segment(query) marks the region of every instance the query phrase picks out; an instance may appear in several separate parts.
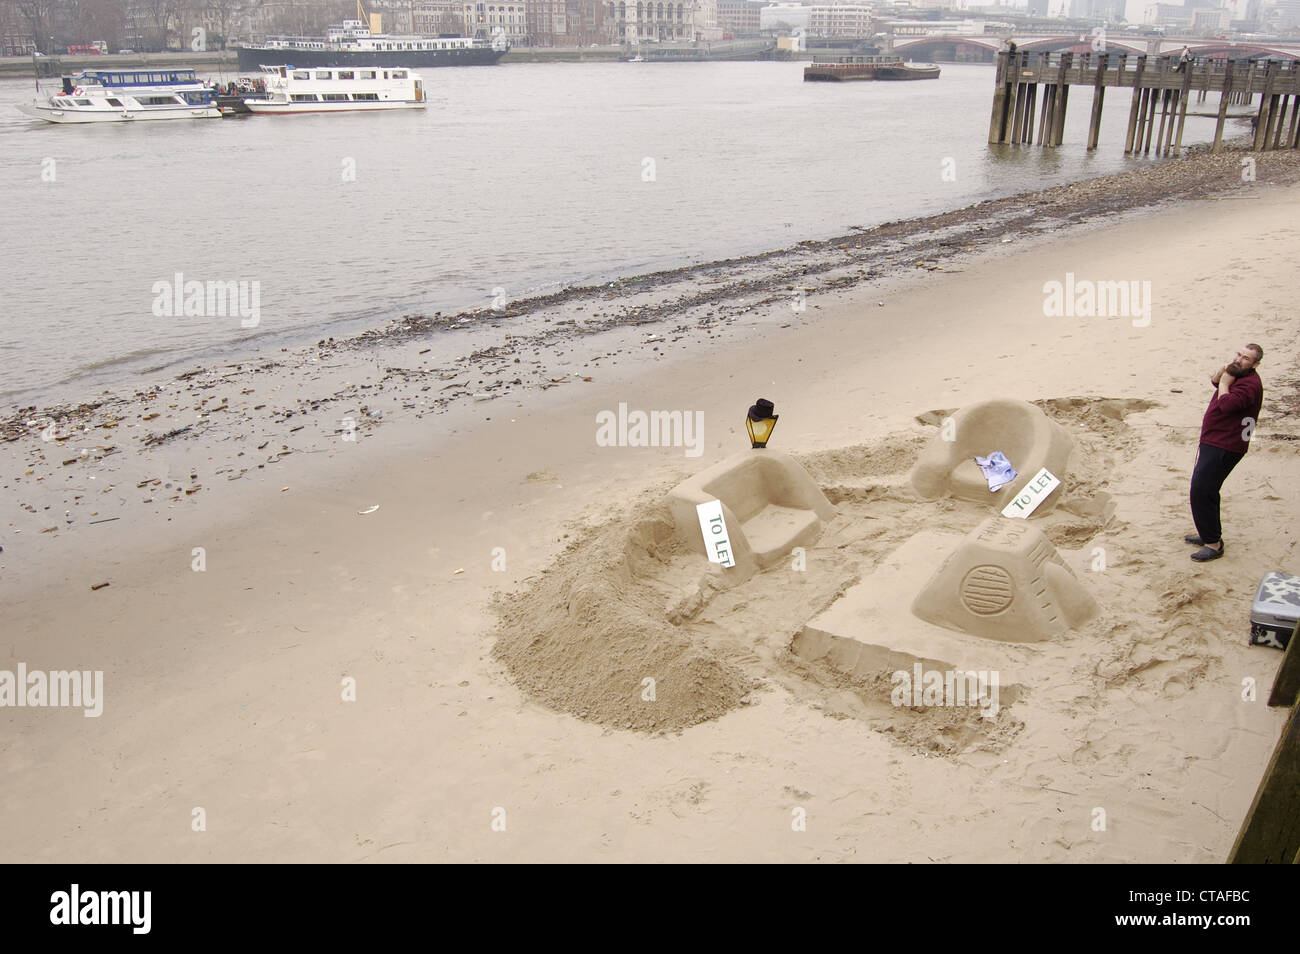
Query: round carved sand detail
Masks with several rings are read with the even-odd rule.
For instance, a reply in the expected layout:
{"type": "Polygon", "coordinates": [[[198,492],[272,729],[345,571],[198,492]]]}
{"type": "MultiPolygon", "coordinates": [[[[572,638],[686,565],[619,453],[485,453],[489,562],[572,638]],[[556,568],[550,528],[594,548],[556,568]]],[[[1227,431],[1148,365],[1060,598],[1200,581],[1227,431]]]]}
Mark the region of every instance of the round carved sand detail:
{"type": "Polygon", "coordinates": [[[974,614],[987,616],[1002,612],[1010,606],[1014,597],[1014,582],[1009,572],[1001,566],[985,564],[972,568],[964,577],[960,586],[960,592],[963,605],[974,614]]]}

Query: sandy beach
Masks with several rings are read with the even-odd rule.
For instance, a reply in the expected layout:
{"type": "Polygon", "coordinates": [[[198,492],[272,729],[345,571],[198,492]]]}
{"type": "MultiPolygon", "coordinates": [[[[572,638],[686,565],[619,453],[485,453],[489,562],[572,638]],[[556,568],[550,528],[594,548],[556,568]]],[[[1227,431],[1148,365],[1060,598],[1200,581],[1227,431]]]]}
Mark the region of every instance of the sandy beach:
{"type": "Polygon", "coordinates": [[[1241,182],[1240,156],[1206,157],[1179,185],[1163,165],[1126,181],[1063,187],[1031,207],[1009,203],[852,243],[854,238],[462,316],[414,316],[361,342],[325,342],[310,352],[162,376],[83,404],[13,410],[4,426],[0,473],[9,505],[0,534],[0,608],[9,668],[103,670],[103,710],[13,708],[0,750],[6,861],[618,861],[1219,862],[1225,859],[1285,719],[1263,702],[1282,653],[1247,645],[1249,600],[1265,571],[1295,572],[1300,374],[1295,358],[1294,270],[1300,193],[1291,156],[1260,155],[1257,181],[1241,182]],[[990,397],[1031,400],[1076,437],[1067,482],[1078,501],[1112,501],[1114,511],[1058,509],[1041,526],[1102,609],[1087,625],[1020,653],[1023,688],[991,725],[889,707],[877,694],[791,653],[792,638],[849,586],[888,571],[899,588],[924,582],[894,558],[917,534],[966,533],[983,518],[975,505],[918,500],[906,473],[947,412],[990,397]],[[654,529],[663,495],[680,481],[745,447],[744,410],[761,395],[781,413],[772,446],[798,457],[838,510],[801,574],[772,570],[698,608],[686,626],[665,621],[662,598],[687,560],[654,529]],[[1249,454],[1224,487],[1225,558],[1202,567],[1189,561],[1187,489],[1210,375],[1248,340],[1263,345],[1264,410],[1249,454]],[[697,447],[601,446],[596,415],[620,407],[702,412],[697,447]],[[1082,279],[1150,283],[1147,313],[1114,317],[1046,315],[1044,285],[1082,279]],[[658,678],[664,705],[649,711],[627,685],[598,678],[614,646],[624,668],[658,678]],[[432,368],[418,361],[428,335],[462,334],[462,358],[432,368]],[[1257,701],[1243,700],[1244,678],[1260,686],[1257,701]]]}

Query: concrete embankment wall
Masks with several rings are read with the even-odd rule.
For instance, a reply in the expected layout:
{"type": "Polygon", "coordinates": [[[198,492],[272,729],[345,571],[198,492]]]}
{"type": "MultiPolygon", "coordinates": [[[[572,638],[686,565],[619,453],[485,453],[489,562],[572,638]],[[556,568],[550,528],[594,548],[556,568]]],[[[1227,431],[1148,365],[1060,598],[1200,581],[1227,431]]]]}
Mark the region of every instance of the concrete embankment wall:
{"type": "MultiPolygon", "coordinates": [[[[83,69],[138,68],[154,66],[192,67],[201,72],[234,71],[237,65],[237,56],[235,50],[197,53],[193,52],[170,52],[166,53],[59,56],[40,57],[37,61],[43,61],[42,75],[60,75],[83,69]],[[46,67],[52,68],[47,74],[46,67]]],[[[0,76],[33,76],[33,57],[0,57],[0,76]]]]}
{"type": "MultiPolygon", "coordinates": [[[[42,57],[42,75],[61,75],[88,68],[138,68],[152,66],[193,67],[201,72],[234,71],[238,68],[236,50],[197,53],[185,52],[64,56],[42,57]]],[[[616,61],[626,54],[620,46],[607,46],[595,48],[516,48],[507,53],[500,63],[591,62],[616,61]]],[[[34,73],[32,57],[0,57],[0,76],[30,76],[34,73]]]]}

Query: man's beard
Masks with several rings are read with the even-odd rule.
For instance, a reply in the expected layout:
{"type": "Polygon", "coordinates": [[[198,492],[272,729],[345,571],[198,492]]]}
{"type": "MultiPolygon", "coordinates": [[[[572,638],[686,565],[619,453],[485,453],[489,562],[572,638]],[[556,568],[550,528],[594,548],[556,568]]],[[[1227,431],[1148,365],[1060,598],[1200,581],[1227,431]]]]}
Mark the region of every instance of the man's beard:
{"type": "Polygon", "coordinates": [[[1227,366],[1226,371],[1234,377],[1239,377],[1248,372],[1251,368],[1242,366],[1239,361],[1235,361],[1227,366]]]}

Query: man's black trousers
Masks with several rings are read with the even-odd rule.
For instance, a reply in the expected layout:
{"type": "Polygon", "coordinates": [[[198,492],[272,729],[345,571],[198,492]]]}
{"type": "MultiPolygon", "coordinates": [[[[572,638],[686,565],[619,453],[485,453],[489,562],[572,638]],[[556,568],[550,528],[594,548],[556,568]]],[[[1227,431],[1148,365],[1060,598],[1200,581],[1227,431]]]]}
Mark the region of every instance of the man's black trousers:
{"type": "Polygon", "coordinates": [[[1218,543],[1221,539],[1220,506],[1220,488],[1229,474],[1244,455],[1201,443],[1199,448],[1191,482],[1190,501],[1194,521],[1198,534],[1204,543],[1218,543]]]}

